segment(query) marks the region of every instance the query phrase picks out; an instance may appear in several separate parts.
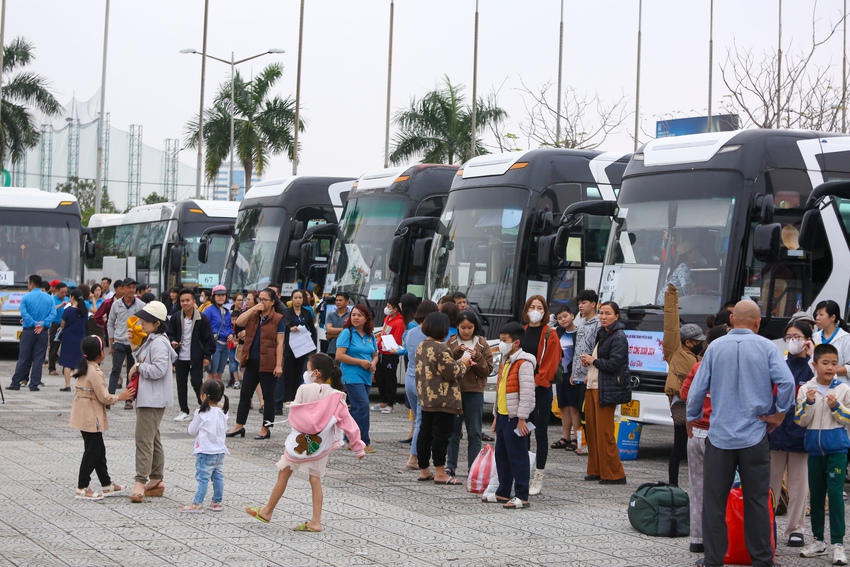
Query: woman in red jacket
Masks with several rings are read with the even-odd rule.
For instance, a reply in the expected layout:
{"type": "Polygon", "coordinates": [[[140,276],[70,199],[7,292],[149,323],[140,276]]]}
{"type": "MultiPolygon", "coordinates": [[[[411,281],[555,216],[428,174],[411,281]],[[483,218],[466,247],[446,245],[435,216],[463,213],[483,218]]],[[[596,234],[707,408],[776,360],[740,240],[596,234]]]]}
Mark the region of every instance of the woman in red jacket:
{"type": "Polygon", "coordinates": [[[375,380],[379,389],[380,403],[372,407],[372,411],[379,411],[383,413],[392,413],[397,391],[397,368],[399,363],[398,346],[402,345],[405,326],[398,298],[394,297],[388,299],[384,310],[385,318],[382,327],[378,335],[379,358],[375,373],[375,380]],[[389,346],[384,344],[382,337],[392,335],[397,346],[389,346]]]}
{"type": "Polygon", "coordinates": [[[561,360],[562,352],[557,332],[548,325],[550,316],[546,299],[540,295],[532,295],[527,301],[523,311],[526,333],[520,345],[523,351],[535,357],[537,363],[535,371],[535,408],[528,420],[535,425],[534,435],[536,440],[536,460],[535,469],[530,484],[529,495],[537,495],[542,491],[543,473],[548,456],[549,445],[548,436],[548,427],[553,399],[552,382],[561,360]]]}

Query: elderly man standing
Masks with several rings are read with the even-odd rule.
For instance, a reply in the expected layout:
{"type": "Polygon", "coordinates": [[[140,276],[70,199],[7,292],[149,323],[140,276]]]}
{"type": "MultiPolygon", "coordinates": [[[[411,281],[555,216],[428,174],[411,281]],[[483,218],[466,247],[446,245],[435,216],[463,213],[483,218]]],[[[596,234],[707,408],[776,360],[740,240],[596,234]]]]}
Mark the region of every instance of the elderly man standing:
{"type": "Polygon", "coordinates": [[[772,341],[757,335],[761,320],[760,309],[755,302],[746,299],[735,306],[731,319],[734,328],[725,336],[712,342],[704,356],[687,398],[687,429],[690,437],[692,422],[702,417],[703,401],[710,389],[712,405],[711,425],[706,444],[704,463],[704,498],[703,523],[705,554],[704,566],[722,566],[728,543],[725,515],[728,495],[733,483],[736,469],[740,472],[744,500],[745,540],[754,567],[769,567],[774,565],[769,510],[770,449],[767,434],[781,424],[785,414],[794,404],[794,378],[772,341]],[[774,384],[777,388],[776,405],[774,409],[774,384]]]}

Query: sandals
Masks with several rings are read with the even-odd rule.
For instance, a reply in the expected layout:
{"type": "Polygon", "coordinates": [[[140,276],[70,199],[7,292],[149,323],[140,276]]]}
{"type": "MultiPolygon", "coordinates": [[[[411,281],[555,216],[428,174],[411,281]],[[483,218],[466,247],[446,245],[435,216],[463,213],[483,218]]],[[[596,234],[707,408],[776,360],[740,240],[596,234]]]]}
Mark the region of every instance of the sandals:
{"type": "Polygon", "coordinates": [[[459,479],[455,477],[449,477],[449,479],[442,481],[434,480],[434,484],[441,485],[462,485],[465,483],[459,479]]]}
{"type": "Polygon", "coordinates": [[[571,442],[567,439],[562,437],[557,441],[549,446],[551,447],[549,448],[556,449],[566,449],[570,443],[571,442]]]}
{"type": "Polygon", "coordinates": [[[323,530],[317,530],[312,528],[307,525],[307,521],[294,527],[292,531],[301,532],[305,532],[318,533],[323,530]]]}
{"type": "Polygon", "coordinates": [[[531,507],[529,502],[523,502],[520,498],[515,497],[503,504],[503,508],[508,509],[522,509],[531,507]]]}
{"type": "Polygon", "coordinates": [[[103,486],[101,492],[105,497],[113,496],[124,491],[129,487],[116,484],[112,484],[107,486],[103,486]]]}
{"type": "Polygon", "coordinates": [[[180,510],[181,513],[198,514],[203,514],[204,510],[202,505],[197,505],[191,504],[189,505],[183,506],[180,510]]]}
{"type": "Polygon", "coordinates": [[[435,475],[431,474],[427,477],[423,478],[417,478],[417,481],[422,482],[426,482],[434,480],[434,476],[435,475]]]}
{"type": "Polygon", "coordinates": [[[104,498],[104,494],[100,492],[95,491],[90,488],[79,488],[75,490],[75,499],[95,501],[101,500],[104,498]]]}
{"type": "Polygon", "coordinates": [[[143,503],[146,496],[142,493],[132,493],[130,497],[131,502],[134,503],[143,503]]]}
{"type": "Polygon", "coordinates": [[[153,487],[145,488],[144,496],[151,497],[162,497],[164,493],[164,488],[165,488],[163,480],[159,479],[157,483],[153,487]]]}
{"type": "Polygon", "coordinates": [[[495,439],[491,436],[485,433],[482,433],[482,440],[486,442],[493,442],[495,439]]]}
{"type": "Polygon", "coordinates": [[[246,507],[245,512],[249,515],[262,522],[268,524],[270,521],[270,519],[263,518],[260,514],[259,511],[261,507],[258,506],[254,507],[246,507]]]}
{"type": "Polygon", "coordinates": [[[567,446],[565,448],[566,452],[567,451],[573,452],[576,451],[578,447],[577,442],[576,440],[571,440],[567,446]]]}
{"type": "Polygon", "coordinates": [[[133,410],[133,402],[130,400],[126,400],[128,401],[125,401],[124,409],[127,410],[133,410]]]}
{"type": "Polygon", "coordinates": [[[502,497],[497,496],[494,492],[482,498],[482,502],[489,503],[499,503],[506,504],[509,500],[508,498],[502,497]]]}
{"type": "Polygon", "coordinates": [[[221,512],[223,511],[223,507],[221,503],[217,502],[211,502],[207,507],[207,509],[213,512],[221,512]]]}

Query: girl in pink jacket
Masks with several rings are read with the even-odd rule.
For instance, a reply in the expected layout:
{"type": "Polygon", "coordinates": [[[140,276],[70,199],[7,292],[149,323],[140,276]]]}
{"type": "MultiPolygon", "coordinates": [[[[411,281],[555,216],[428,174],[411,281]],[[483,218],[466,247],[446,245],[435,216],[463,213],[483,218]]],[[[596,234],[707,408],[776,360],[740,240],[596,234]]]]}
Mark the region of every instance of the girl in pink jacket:
{"type": "Polygon", "coordinates": [[[290,477],[295,472],[308,475],[312,493],[312,519],[295,526],[293,531],[322,532],[321,516],[323,500],[321,482],[331,453],[343,445],[343,432],[347,435],[351,448],[362,460],[365,456],[365,443],[361,440],[358,426],[348,411],[341,381],[341,372],[328,355],[320,353],[309,357],[304,377],[304,384],[298,388],[295,399],[289,411],[288,420],[292,429],[285,443],[285,452],[277,464],[279,471],[277,481],[265,506],[246,507],[246,512],[263,523],[268,523],[278,502],[283,495],[290,477]]]}

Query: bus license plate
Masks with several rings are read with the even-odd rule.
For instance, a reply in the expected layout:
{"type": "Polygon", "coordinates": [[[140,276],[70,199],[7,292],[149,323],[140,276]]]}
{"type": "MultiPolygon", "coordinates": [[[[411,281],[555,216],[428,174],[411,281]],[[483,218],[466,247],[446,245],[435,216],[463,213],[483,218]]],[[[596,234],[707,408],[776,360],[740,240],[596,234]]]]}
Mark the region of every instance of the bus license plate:
{"type": "Polygon", "coordinates": [[[17,339],[19,342],[21,337],[22,331],[17,331],[17,339]]]}
{"type": "Polygon", "coordinates": [[[621,416],[627,417],[640,418],[640,401],[632,401],[627,403],[621,404],[620,411],[621,416]]]}

